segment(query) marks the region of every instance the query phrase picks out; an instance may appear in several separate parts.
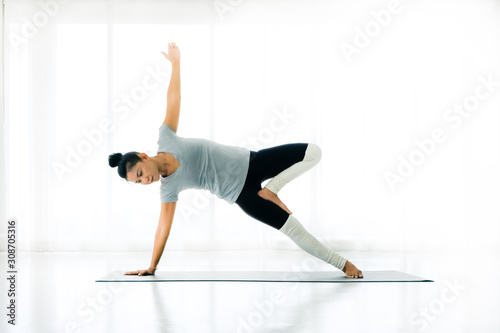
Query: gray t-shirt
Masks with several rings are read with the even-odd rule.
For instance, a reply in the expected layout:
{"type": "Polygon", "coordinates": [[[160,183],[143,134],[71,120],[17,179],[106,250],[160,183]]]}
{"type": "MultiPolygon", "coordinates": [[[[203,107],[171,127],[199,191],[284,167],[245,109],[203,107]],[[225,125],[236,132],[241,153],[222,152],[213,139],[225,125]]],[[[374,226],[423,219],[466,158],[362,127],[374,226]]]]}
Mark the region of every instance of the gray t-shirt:
{"type": "Polygon", "coordinates": [[[185,189],[207,189],[214,194],[232,204],[236,201],[244,185],[249,165],[250,150],[241,147],[237,147],[220,144],[209,140],[196,138],[181,138],[167,125],[163,124],[159,129],[158,152],[170,153],[178,160],[180,165],[175,172],[166,177],[161,177],[160,195],[162,203],[178,201],[178,193],[185,189]]]}

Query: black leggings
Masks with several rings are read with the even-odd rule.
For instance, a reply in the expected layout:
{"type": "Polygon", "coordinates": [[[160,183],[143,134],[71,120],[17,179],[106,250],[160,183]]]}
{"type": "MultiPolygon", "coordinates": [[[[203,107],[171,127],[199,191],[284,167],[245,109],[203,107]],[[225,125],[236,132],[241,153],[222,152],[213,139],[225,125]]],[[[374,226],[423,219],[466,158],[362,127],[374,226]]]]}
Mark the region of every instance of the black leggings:
{"type": "Polygon", "coordinates": [[[270,226],[279,230],[285,223],[289,217],[288,213],[276,204],[260,197],[258,193],[262,188],[262,182],[275,176],[294,164],[303,160],[308,144],[306,143],[296,143],[292,144],[287,144],[260,150],[256,152],[251,150],[249,168],[243,189],[235,203],[248,215],[270,226]]]}

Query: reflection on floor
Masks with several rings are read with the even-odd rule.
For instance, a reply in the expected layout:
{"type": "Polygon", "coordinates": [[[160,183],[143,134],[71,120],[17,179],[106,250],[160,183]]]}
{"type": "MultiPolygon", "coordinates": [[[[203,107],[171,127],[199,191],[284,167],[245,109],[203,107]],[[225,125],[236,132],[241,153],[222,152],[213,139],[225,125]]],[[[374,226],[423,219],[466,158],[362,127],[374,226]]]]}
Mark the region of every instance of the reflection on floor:
{"type": "MultiPolygon", "coordinates": [[[[6,307],[3,315],[2,332],[93,332],[286,332],[500,332],[500,286],[498,279],[500,268],[500,252],[466,252],[421,252],[399,253],[377,252],[340,252],[362,270],[397,270],[433,280],[435,283],[367,283],[363,284],[204,282],[162,283],[95,283],[96,279],[116,270],[134,270],[149,267],[150,253],[21,253],[19,260],[17,288],[16,328],[6,324],[6,307]]],[[[166,251],[158,270],[267,270],[292,271],[337,269],[300,251],[266,251],[184,252],[166,251]]],[[[1,281],[3,304],[7,303],[6,278],[1,281]]],[[[0,259],[6,264],[6,254],[2,251],[0,259]]]]}

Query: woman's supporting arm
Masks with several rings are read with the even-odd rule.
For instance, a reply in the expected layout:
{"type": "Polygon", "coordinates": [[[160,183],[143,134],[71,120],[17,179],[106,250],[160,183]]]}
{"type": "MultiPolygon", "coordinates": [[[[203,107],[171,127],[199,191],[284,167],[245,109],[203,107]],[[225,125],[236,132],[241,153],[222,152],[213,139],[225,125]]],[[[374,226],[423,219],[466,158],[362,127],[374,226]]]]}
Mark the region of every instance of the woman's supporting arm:
{"type": "Polygon", "coordinates": [[[160,218],[156,232],[155,237],[153,252],[151,263],[149,269],[156,269],[164,250],[167,240],[169,236],[175,212],[176,202],[171,202],[169,203],[161,203],[161,209],[160,218]]]}
{"type": "Polygon", "coordinates": [[[155,237],[153,252],[151,263],[149,268],[145,270],[140,270],[123,273],[126,275],[151,275],[155,273],[156,269],[164,250],[167,240],[169,236],[175,212],[176,202],[171,202],[169,203],[162,203],[160,217],[158,225],[156,232],[155,237]]]}

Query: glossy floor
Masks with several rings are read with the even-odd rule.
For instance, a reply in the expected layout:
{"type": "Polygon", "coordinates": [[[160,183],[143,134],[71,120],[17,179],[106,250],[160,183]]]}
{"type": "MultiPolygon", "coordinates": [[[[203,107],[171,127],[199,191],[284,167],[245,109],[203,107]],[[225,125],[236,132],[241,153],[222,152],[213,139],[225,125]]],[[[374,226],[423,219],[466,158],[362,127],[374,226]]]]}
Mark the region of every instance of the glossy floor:
{"type": "MultiPolygon", "coordinates": [[[[134,270],[148,266],[151,253],[24,253],[20,254],[17,287],[16,328],[6,324],[7,308],[3,306],[2,332],[93,332],[316,332],[500,332],[500,279],[500,254],[496,252],[422,252],[400,253],[376,252],[342,252],[343,255],[363,270],[386,270],[393,269],[434,280],[434,283],[351,283],[347,284],[303,283],[194,282],[174,283],[95,283],[96,279],[115,270],[134,270]]],[[[158,270],[337,270],[301,251],[271,251],[183,252],[167,251],[158,270]]],[[[6,279],[2,279],[2,303],[7,304],[6,279]]],[[[0,258],[5,264],[7,259],[4,251],[0,258]]]]}

